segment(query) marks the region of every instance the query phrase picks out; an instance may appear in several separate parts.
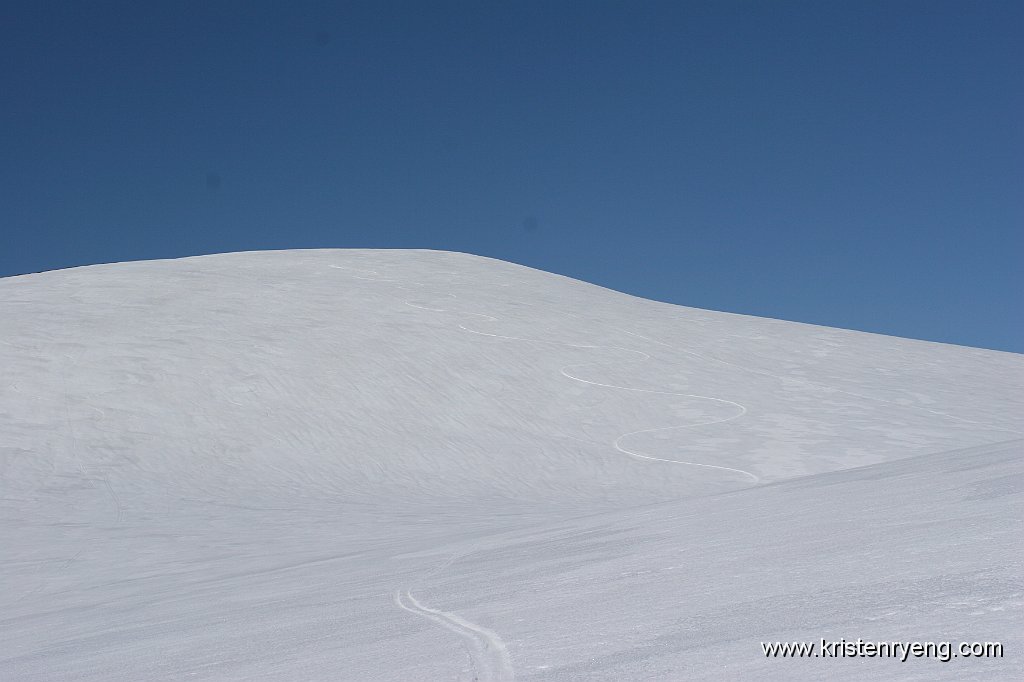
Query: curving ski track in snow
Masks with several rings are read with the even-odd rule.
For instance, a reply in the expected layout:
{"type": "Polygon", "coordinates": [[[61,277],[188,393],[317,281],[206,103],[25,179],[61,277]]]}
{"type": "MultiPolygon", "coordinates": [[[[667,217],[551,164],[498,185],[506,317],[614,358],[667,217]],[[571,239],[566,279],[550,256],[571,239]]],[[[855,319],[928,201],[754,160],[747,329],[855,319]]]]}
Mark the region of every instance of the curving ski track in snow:
{"type": "MultiPolygon", "coordinates": [[[[622,446],[621,441],[626,438],[647,433],[694,428],[727,422],[740,418],[747,413],[746,407],[737,402],[710,396],[624,386],[587,380],[570,373],[568,369],[589,365],[594,363],[568,365],[560,369],[560,373],[567,378],[588,385],[642,393],[702,399],[727,404],[737,408],[738,412],[725,418],[673,426],[645,429],[629,432],[621,435],[612,442],[612,446],[618,451],[636,458],[719,470],[741,475],[756,483],[761,479],[751,472],[736,468],[675,459],[659,458],[641,451],[630,450],[622,446]]],[[[638,361],[643,362],[650,359],[650,355],[642,351],[616,346],[606,346],[587,344],[576,344],[565,342],[502,335],[484,332],[459,324],[459,330],[493,338],[550,344],[585,349],[617,350],[642,356],[638,361]]],[[[488,321],[494,322],[499,321],[495,317],[479,313],[464,313],[484,318],[488,321]]]]}
{"type": "Polygon", "coordinates": [[[515,679],[514,671],[507,648],[501,637],[494,632],[471,622],[453,613],[427,607],[415,598],[409,589],[394,592],[394,601],[397,606],[420,617],[427,619],[463,637],[469,645],[471,658],[476,674],[475,679],[481,682],[511,682],[515,679]]]}

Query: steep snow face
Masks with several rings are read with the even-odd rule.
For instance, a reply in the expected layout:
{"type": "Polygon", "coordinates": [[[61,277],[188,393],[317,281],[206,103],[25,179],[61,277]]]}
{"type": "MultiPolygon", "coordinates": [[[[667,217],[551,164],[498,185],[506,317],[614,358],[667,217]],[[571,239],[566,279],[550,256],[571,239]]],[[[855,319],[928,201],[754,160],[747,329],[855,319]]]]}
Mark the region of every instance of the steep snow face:
{"type": "Polygon", "coordinates": [[[971,675],[1019,667],[1020,635],[1020,440],[1024,435],[1024,357],[693,309],[647,301],[508,263],[446,252],[326,250],[235,254],[90,267],[0,280],[0,678],[457,679],[609,679],[840,674],[851,662],[766,662],[759,641],[821,638],[843,624],[846,638],[963,639],[1004,639],[1005,657],[935,666],[874,662],[855,674],[971,675]]]}

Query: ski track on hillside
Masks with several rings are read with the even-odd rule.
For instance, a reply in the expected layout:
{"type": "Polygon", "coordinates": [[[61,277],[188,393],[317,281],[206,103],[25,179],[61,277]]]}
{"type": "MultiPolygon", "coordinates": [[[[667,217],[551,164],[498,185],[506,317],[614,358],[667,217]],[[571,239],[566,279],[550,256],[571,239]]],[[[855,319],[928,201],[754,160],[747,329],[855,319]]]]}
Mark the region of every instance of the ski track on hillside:
{"type": "MultiPolygon", "coordinates": [[[[410,587],[394,591],[393,601],[399,608],[435,623],[458,634],[469,643],[470,658],[480,680],[501,682],[514,679],[514,671],[506,645],[498,634],[469,621],[455,613],[425,606],[414,597],[410,587]]],[[[656,457],[638,450],[631,450],[623,445],[623,441],[633,436],[719,424],[738,419],[747,413],[746,407],[737,402],[721,398],[696,394],[640,388],[592,381],[570,373],[571,369],[600,363],[586,363],[563,366],[560,370],[561,376],[586,385],[649,394],[692,398],[716,402],[734,407],[736,411],[727,417],[694,423],[637,430],[621,434],[611,444],[616,451],[639,459],[711,469],[742,476],[757,484],[760,478],[751,472],[732,467],[656,457]]],[[[581,349],[618,351],[638,356],[635,361],[644,363],[652,357],[646,352],[619,346],[607,346],[508,336],[480,331],[459,323],[458,328],[465,332],[492,338],[532,343],[548,344],[581,349]]],[[[424,311],[440,313],[453,311],[402,299],[404,305],[424,311]]],[[[364,270],[355,278],[366,281],[397,282],[393,279],[365,277],[364,274],[381,275],[376,270],[364,270]]],[[[459,313],[481,318],[487,322],[499,322],[498,318],[488,314],[463,311],[459,313]]],[[[452,563],[458,555],[454,555],[423,578],[435,575],[452,563]]],[[[354,268],[332,265],[329,267],[354,272],[354,268]]],[[[456,299],[458,295],[448,292],[443,297],[456,299]]],[[[399,284],[399,289],[409,291],[409,285],[399,284]]],[[[424,287],[426,283],[416,282],[412,286],[424,287]]]]}
{"type": "MultiPolygon", "coordinates": [[[[747,412],[746,407],[737,402],[710,396],[624,386],[591,381],[571,374],[568,370],[575,367],[589,366],[597,363],[567,365],[560,369],[560,373],[567,378],[588,385],[642,393],[702,399],[730,405],[738,409],[736,413],[724,418],[681,425],[643,429],[622,434],[612,442],[612,446],[618,451],[633,457],[649,460],[720,470],[742,475],[755,483],[759,482],[760,478],[751,472],[736,468],[674,459],[660,458],[638,451],[630,450],[621,445],[622,440],[636,435],[673,430],[689,429],[728,422],[744,416],[747,412]]],[[[643,356],[637,361],[642,362],[649,360],[651,356],[643,351],[616,346],[606,346],[563,342],[502,335],[478,331],[459,323],[458,328],[464,331],[488,337],[537,343],[544,343],[583,349],[618,350],[643,356]]],[[[491,322],[498,322],[495,317],[478,313],[463,313],[481,317],[491,322]]]]}
{"type": "MultiPolygon", "coordinates": [[[[417,616],[431,621],[457,634],[465,640],[470,662],[475,672],[474,679],[479,682],[514,682],[515,673],[507,647],[501,637],[493,631],[478,625],[454,613],[426,606],[414,597],[410,588],[397,589],[393,595],[393,601],[398,607],[417,616]]],[[[442,572],[460,558],[473,553],[476,550],[472,547],[466,550],[455,552],[439,565],[420,577],[418,582],[424,581],[442,572]]]]}
{"type": "Polygon", "coordinates": [[[397,606],[420,617],[430,620],[454,632],[467,640],[470,646],[470,657],[476,673],[474,679],[483,682],[511,682],[515,679],[514,671],[507,648],[501,637],[494,632],[471,622],[453,613],[431,608],[424,605],[413,596],[409,589],[394,592],[394,601],[397,606]]]}

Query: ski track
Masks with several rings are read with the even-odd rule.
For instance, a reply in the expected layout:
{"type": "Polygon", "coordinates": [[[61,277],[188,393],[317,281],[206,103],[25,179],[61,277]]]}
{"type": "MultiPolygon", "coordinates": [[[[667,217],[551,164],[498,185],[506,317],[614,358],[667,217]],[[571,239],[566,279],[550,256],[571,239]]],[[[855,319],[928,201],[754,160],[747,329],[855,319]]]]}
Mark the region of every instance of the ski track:
{"type": "Polygon", "coordinates": [[[471,661],[476,672],[475,679],[481,682],[511,682],[515,679],[514,671],[506,645],[497,633],[473,623],[453,613],[427,607],[415,598],[409,589],[394,592],[394,603],[401,608],[420,617],[431,621],[457,634],[469,643],[471,661]]]}
{"type": "MultiPolygon", "coordinates": [[[[413,596],[410,588],[396,590],[393,596],[394,603],[401,608],[415,615],[433,622],[457,634],[466,641],[469,660],[475,672],[474,680],[480,682],[513,682],[515,677],[514,670],[507,647],[501,637],[493,631],[478,625],[454,613],[425,606],[413,596]]],[[[454,552],[443,562],[420,577],[418,582],[424,581],[442,572],[459,559],[473,553],[476,549],[474,545],[467,549],[454,552]]]]}
{"type": "MultiPolygon", "coordinates": [[[[618,451],[630,456],[642,459],[714,469],[742,475],[756,484],[761,479],[750,471],[718,465],[655,457],[640,451],[629,450],[621,445],[622,439],[642,434],[673,430],[694,428],[727,422],[744,416],[747,412],[746,407],[737,402],[715,397],[701,395],[624,386],[591,381],[571,374],[568,370],[575,367],[588,366],[595,363],[568,365],[560,369],[560,373],[567,378],[588,385],[642,393],[703,399],[730,405],[738,409],[736,413],[728,417],[709,421],[681,425],[638,430],[623,434],[613,441],[612,446],[618,451]]],[[[460,330],[493,338],[539,343],[545,343],[584,349],[617,350],[640,355],[640,363],[649,360],[651,356],[643,351],[616,346],[606,346],[572,343],[501,335],[483,332],[458,324],[460,330]]],[[[491,322],[499,321],[495,317],[479,313],[464,313],[470,315],[482,317],[491,322]]]]}

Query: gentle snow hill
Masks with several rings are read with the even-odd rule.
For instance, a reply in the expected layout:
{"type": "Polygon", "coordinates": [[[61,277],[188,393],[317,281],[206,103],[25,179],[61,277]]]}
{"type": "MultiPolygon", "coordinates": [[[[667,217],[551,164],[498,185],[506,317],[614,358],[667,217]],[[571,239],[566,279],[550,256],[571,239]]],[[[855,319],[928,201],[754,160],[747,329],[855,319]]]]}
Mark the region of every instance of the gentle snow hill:
{"type": "Polygon", "coordinates": [[[626,680],[1016,676],[1022,668],[1024,586],[1021,579],[1024,497],[1024,356],[660,304],[502,261],[446,252],[320,250],[246,253],[88,267],[0,279],[0,679],[626,680]],[[761,641],[842,639],[879,641],[1001,641],[1004,657],[954,660],[766,659],[761,641]]]}

